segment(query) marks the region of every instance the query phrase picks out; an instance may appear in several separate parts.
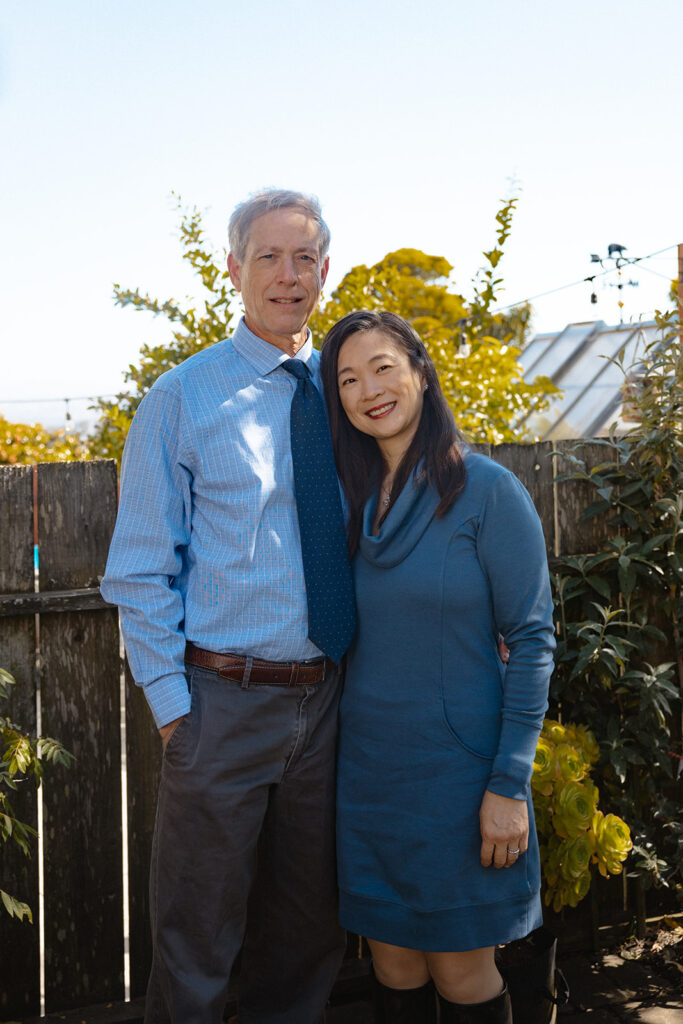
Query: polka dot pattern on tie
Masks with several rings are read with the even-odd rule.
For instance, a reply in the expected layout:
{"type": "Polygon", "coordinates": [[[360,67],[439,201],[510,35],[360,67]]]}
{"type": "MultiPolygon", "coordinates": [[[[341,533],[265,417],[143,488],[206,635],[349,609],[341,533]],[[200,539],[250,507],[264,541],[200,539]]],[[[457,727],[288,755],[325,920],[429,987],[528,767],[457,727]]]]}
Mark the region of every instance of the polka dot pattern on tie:
{"type": "Polygon", "coordinates": [[[355,631],[355,604],[339,488],[327,418],[322,397],[310,377],[310,371],[302,360],[288,359],[280,365],[298,380],[292,401],[290,417],[292,459],[304,574],[307,594],[309,637],[314,644],[335,662],[339,661],[348,647],[355,631]]]}

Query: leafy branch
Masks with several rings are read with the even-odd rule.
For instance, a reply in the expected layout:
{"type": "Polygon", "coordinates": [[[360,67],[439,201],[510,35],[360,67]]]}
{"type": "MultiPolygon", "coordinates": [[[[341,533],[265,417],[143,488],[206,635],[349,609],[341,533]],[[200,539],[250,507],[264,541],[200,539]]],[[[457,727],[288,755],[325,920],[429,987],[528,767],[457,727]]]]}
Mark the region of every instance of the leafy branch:
{"type": "MultiPolygon", "coordinates": [[[[33,778],[36,787],[40,786],[46,763],[67,766],[75,759],[57,740],[47,737],[30,738],[6,716],[0,716],[0,739],[2,747],[2,758],[0,762],[0,844],[14,842],[25,856],[30,857],[32,840],[38,835],[33,827],[17,818],[9,798],[8,791],[17,791],[29,778],[33,778]]],[[[0,888],[0,897],[7,912],[21,920],[25,917],[32,923],[32,912],[28,905],[0,888]]],[[[12,687],[16,685],[14,677],[4,669],[0,669],[0,699],[9,699],[12,687]]]]}

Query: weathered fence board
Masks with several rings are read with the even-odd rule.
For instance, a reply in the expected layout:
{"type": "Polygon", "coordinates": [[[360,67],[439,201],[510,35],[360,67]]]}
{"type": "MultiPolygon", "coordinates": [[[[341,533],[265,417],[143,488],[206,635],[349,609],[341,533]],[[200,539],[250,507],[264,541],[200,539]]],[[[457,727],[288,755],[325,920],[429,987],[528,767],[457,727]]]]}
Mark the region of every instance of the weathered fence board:
{"type": "Polygon", "coordinates": [[[116,515],[117,499],[117,483],[116,466],[113,461],[43,464],[38,467],[38,526],[40,549],[40,591],[49,591],[90,587],[98,584],[103,573],[116,515]]]}
{"type": "Polygon", "coordinates": [[[126,664],[127,791],[129,879],[131,988],[132,997],[144,994],[151,963],[151,936],[149,922],[149,892],[148,881],[157,793],[161,764],[161,743],[142,689],[135,684],[126,664]]]}
{"type": "Polygon", "coordinates": [[[58,611],[94,610],[105,609],[109,607],[100,594],[99,587],[61,591],[29,594],[0,594],[0,617],[19,615],[37,614],[58,611]]]}
{"type": "Polygon", "coordinates": [[[491,446],[491,458],[503,465],[513,473],[523,482],[531,497],[542,523],[548,555],[553,556],[555,540],[555,523],[553,493],[553,469],[551,455],[553,445],[549,442],[528,445],[506,444],[491,446]]]}
{"type": "MultiPolygon", "coordinates": [[[[9,917],[0,905],[0,970],[11,977],[11,984],[0,984],[0,1014],[3,1018],[24,1016],[39,1011],[38,872],[37,856],[27,859],[13,842],[0,849],[0,887],[32,908],[35,925],[9,917]],[[4,953],[11,949],[11,960],[4,953]]],[[[32,591],[34,587],[33,489],[32,467],[0,467],[0,593],[32,591]]],[[[6,715],[25,731],[35,735],[36,723],[35,680],[35,617],[31,614],[0,620],[0,666],[13,674],[17,682],[8,701],[0,702],[0,715],[6,715]]],[[[19,792],[10,794],[11,803],[17,818],[37,828],[37,803],[35,786],[26,781],[19,792]]]]}
{"type": "MultiPolygon", "coordinates": [[[[572,555],[596,552],[612,534],[604,514],[580,523],[580,517],[584,509],[596,499],[595,489],[588,481],[567,480],[556,483],[557,555],[572,555]]],[[[605,461],[606,454],[605,447],[597,442],[582,442],[576,453],[585,463],[589,471],[605,461]]],[[[554,444],[557,454],[554,458],[556,476],[560,477],[574,470],[571,464],[562,454],[571,451],[578,445],[576,441],[559,441],[554,444]]]]}
{"type": "MultiPolygon", "coordinates": [[[[123,997],[123,904],[121,819],[120,668],[117,613],[109,607],[101,612],[73,611],[40,615],[40,647],[43,666],[42,683],[43,732],[57,736],[78,759],[69,769],[50,773],[45,786],[45,925],[47,1009],[66,1008],[123,997]]],[[[38,515],[41,591],[93,586],[103,574],[116,511],[116,474],[112,462],[41,465],[38,470],[38,515]]]]}

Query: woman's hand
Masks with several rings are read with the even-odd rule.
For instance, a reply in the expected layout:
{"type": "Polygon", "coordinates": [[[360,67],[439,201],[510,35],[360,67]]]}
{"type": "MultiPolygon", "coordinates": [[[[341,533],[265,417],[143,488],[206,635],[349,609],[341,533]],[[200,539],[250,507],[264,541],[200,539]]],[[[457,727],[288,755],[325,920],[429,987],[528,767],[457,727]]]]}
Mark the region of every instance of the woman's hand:
{"type": "Polygon", "coordinates": [[[480,827],[482,839],[481,854],[481,864],[486,867],[492,865],[497,868],[509,867],[516,863],[520,854],[527,850],[529,829],[527,805],[525,801],[508,798],[493,793],[487,790],[484,795],[480,810],[480,827]]]}

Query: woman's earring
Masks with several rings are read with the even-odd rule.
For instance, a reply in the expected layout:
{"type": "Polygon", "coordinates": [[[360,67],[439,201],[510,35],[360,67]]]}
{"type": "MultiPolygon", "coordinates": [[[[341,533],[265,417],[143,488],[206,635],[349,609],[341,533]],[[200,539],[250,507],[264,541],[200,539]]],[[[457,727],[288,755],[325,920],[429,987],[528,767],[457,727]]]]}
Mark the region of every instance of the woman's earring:
{"type": "Polygon", "coordinates": [[[423,391],[426,391],[428,388],[429,386],[426,382],[423,386],[423,391]]]}

